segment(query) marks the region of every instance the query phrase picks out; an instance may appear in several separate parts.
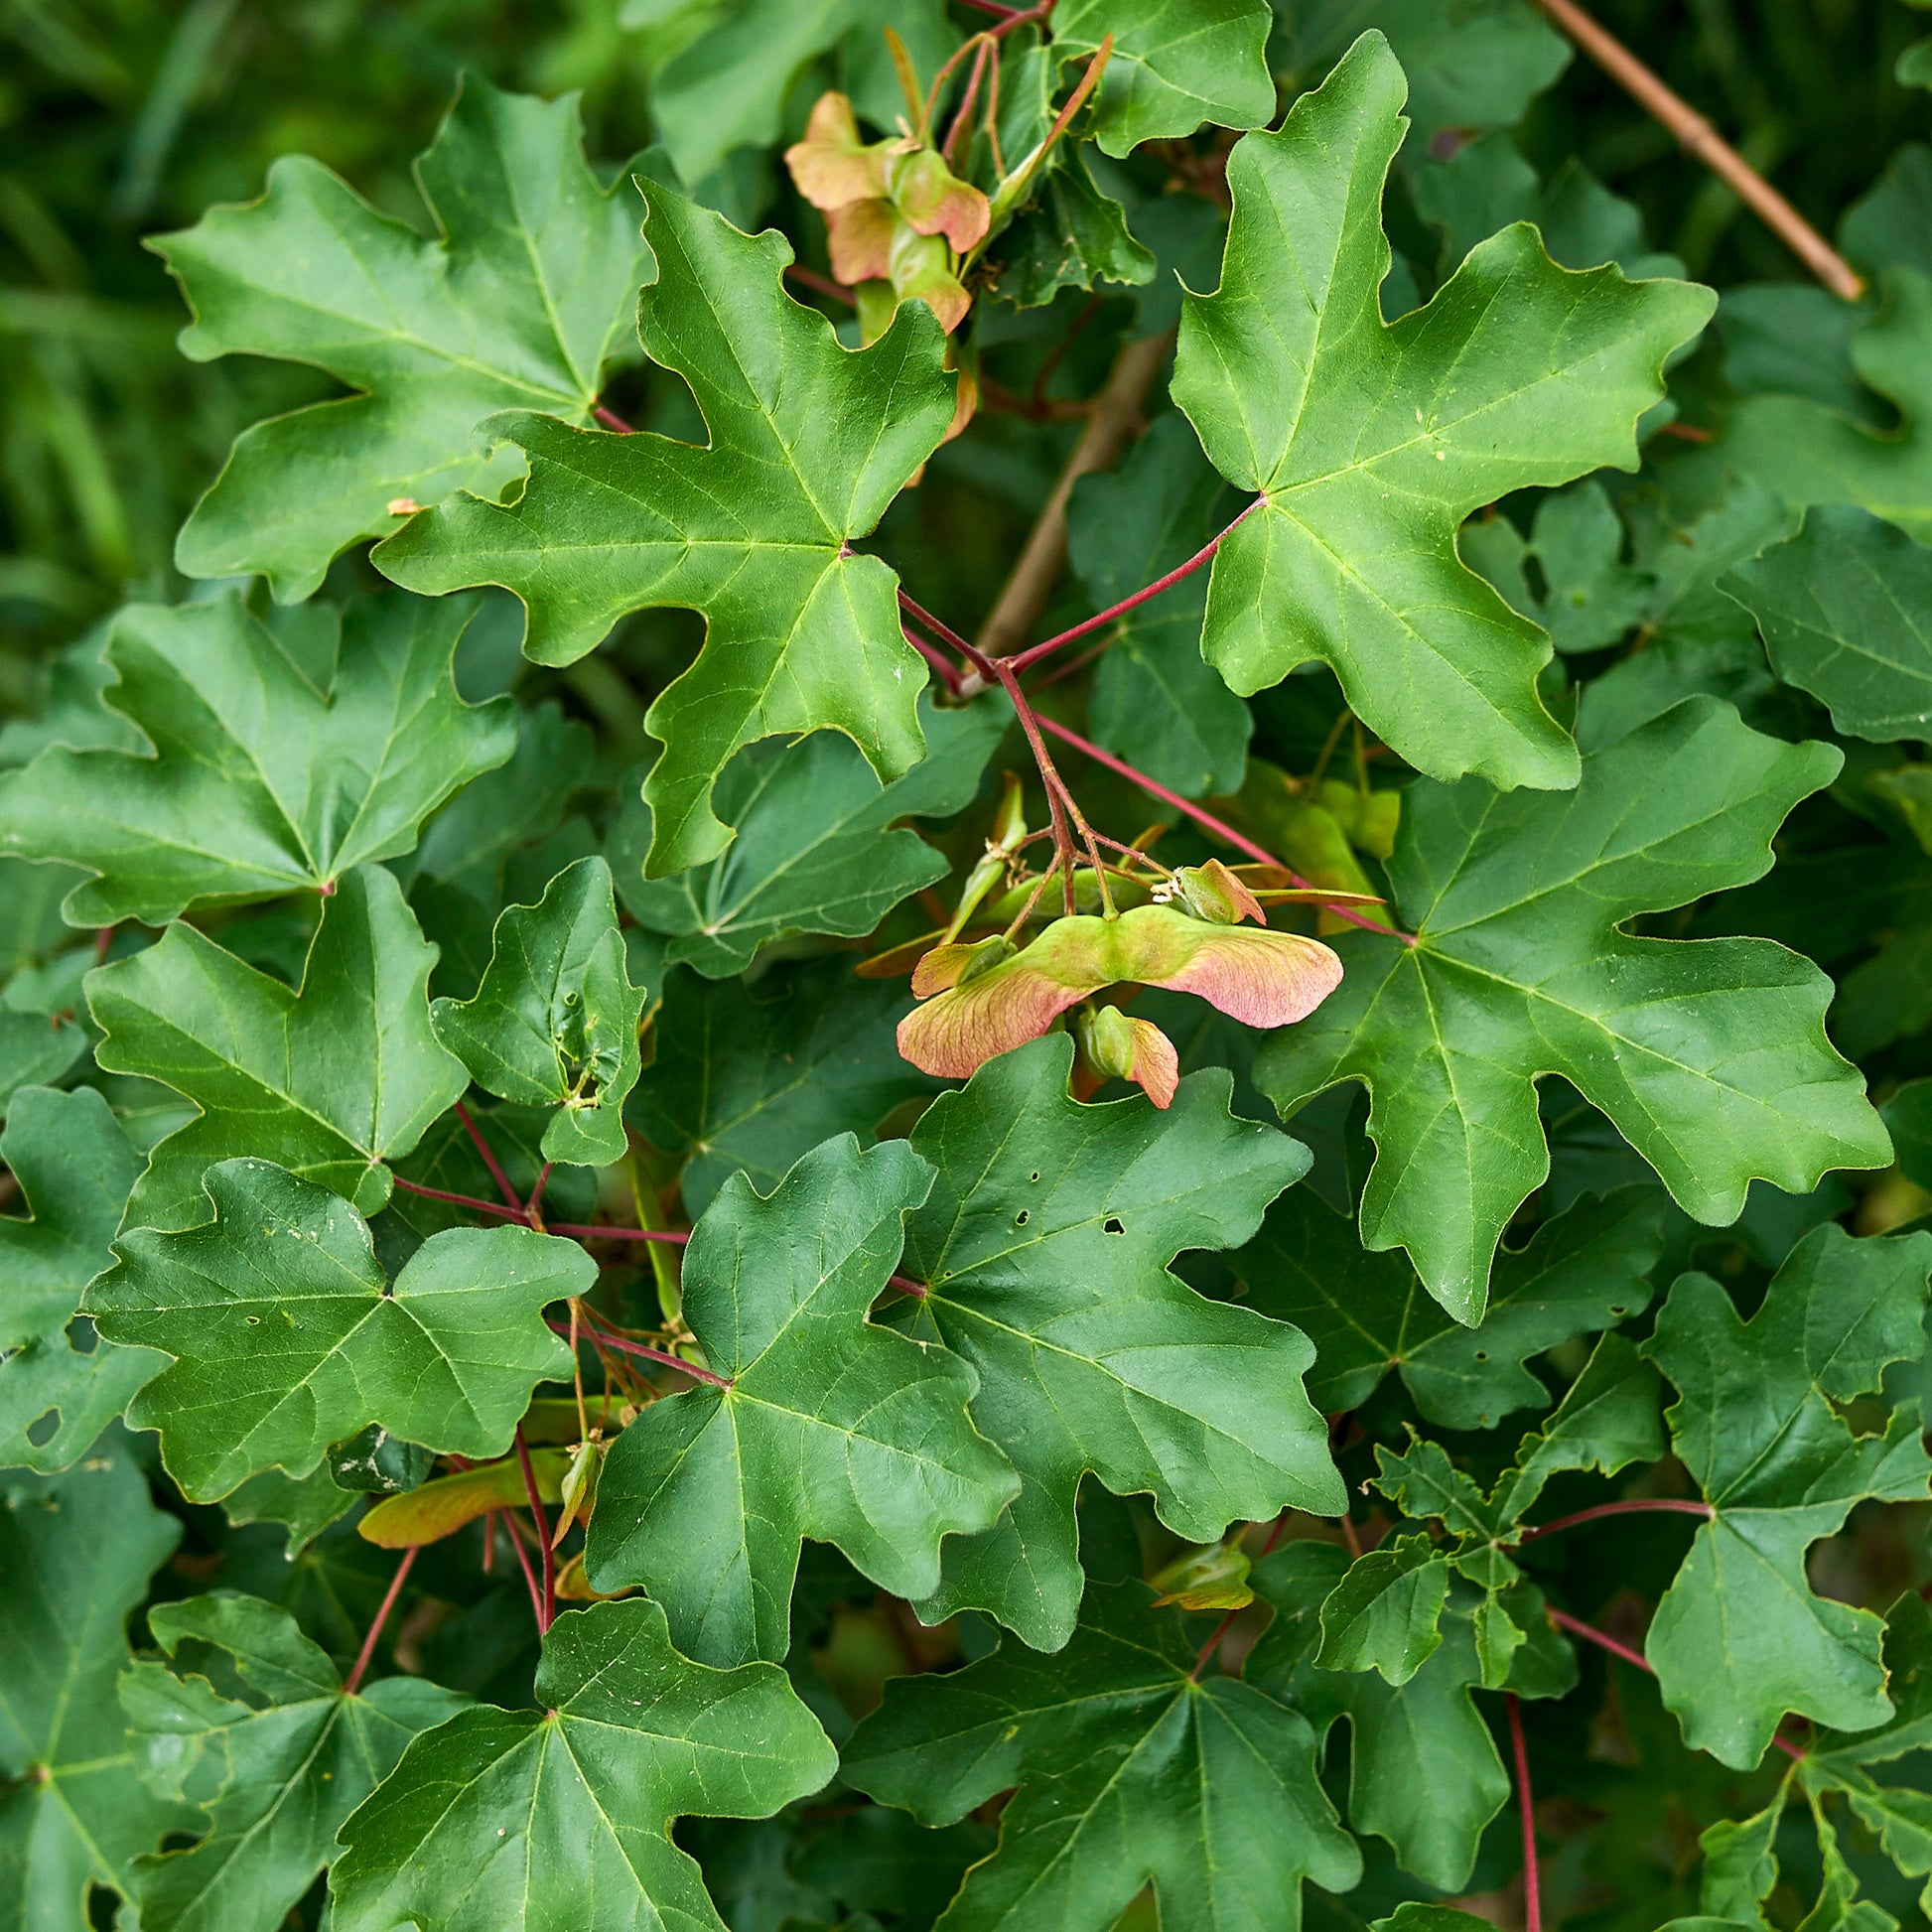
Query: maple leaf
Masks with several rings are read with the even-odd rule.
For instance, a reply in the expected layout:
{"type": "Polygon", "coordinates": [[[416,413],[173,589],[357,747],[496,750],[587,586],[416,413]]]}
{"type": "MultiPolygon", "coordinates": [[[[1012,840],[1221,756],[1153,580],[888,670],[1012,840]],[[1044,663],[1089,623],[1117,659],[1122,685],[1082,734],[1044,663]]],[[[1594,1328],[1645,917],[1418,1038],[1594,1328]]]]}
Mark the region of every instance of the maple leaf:
{"type": "Polygon", "coordinates": [[[1459,1325],[1427,1291],[1404,1255],[1364,1251],[1349,1220],[1326,1207],[1310,1188],[1293,1188],[1270,1209],[1261,1230],[1233,1262],[1251,1289],[1247,1305],[1308,1332],[1318,1357],[1308,1378],[1310,1398],[1324,1414],[1359,1409],[1393,1368],[1426,1420],[1450,1429],[1492,1429],[1513,1410],[1548,1404],[1551,1392],[1527,1364],[1534,1356],[1576,1336],[1612,1326],[1646,1308],[1652,1293],[1645,1277],[1661,1253],[1661,1199],[1653,1188],[1632,1186],[1598,1200],[1587,1196],[1542,1226],[1522,1249],[1499,1251],[1484,1317],[1473,1329],[1459,1325]]]}
{"type": "Polygon", "coordinates": [[[723,1671],[692,1662],[672,1648],[661,1606],[641,1599],[564,1612],[544,1637],[533,1710],[472,1709],[412,1740],[396,1769],[341,1828],[342,1854],[331,1874],[336,1932],[385,1932],[400,1924],[461,1922],[481,1928],[548,1922],[582,1926],[662,1926],[684,1932],[724,1932],[694,1861],[671,1841],[669,1826],[677,1816],[763,1817],[825,1785],[838,1767],[837,1753],[775,1664],[754,1663],[723,1671]]]}
{"type": "Polygon", "coordinates": [[[150,1855],[137,1862],[132,1874],[145,1932],[275,1932],[332,1859],[337,1828],[391,1771],[411,1736],[446,1720],[469,1700],[421,1678],[389,1677],[358,1693],[346,1690],[333,1661],[302,1633],[289,1611],[251,1596],[219,1593],[155,1606],[148,1618],[154,1639],[172,1663],[137,1660],[118,1683],[137,1770],[156,1797],[204,1807],[207,1834],[185,1849],[150,1855]],[[240,1695],[225,1695],[186,1665],[219,1651],[240,1695]]]}
{"type": "Polygon", "coordinates": [[[798,1159],[822,1141],[847,1131],[869,1145],[875,1129],[898,1103],[931,1094],[933,1085],[898,1055],[894,1030],[908,1004],[902,986],[856,979],[842,959],[761,975],[755,987],[679,973],[667,981],[664,1007],[655,1026],[656,1056],[639,1081],[629,1115],[656,1148],[686,1157],[678,1181],[687,1214],[701,1215],[731,1173],[743,1171],[759,1190],[768,1191],[798,1159]]]}
{"type": "Polygon", "coordinates": [[[630,784],[606,846],[625,906],[645,928],[668,936],[667,964],[689,964],[709,978],[741,973],[759,948],[793,932],[869,934],[896,903],[945,876],[946,860],[900,821],[956,814],[974,799],[986,764],[1011,720],[993,705],[941,710],[922,695],[917,711],[927,753],[907,773],[883,786],[854,745],[834,733],[816,733],[797,743],[764,742],[739,752],[720,777],[712,802],[734,834],[723,855],[664,880],[645,877],[653,816],[630,784]]]}
{"type": "Polygon", "coordinates": [[[1062,0],[1052,19],[1052,52],[1061,60],[1088,60],[1109,35],[1113,48],[1093,105],[1093,138],[1104,154],[1123,158],[1143,142],[1189,136],[1205,123],[1234,128],[1254,128],[1273,117],[1277,98],[1265,56],[1274,13],[1265,0],[1062,0]]]}
{"type": "Polygon", "coordinates": [[[1777,676],[1826,703],[1839,732],[1872,741],[1926,740],[1932,730],[1932,555],[1897,528],[1853,507],[1828,504],[1811,509],[1800,532],[1744,562],[1723,580],[1723,587],[1753,613],[1777,676]]]}
{"type": "Polygon", "coordinates": [[[537,906],[510,906],[496,921],[491,958],[476,996],[469,1001],[439,1000],[431,1006],[431,1025],[441,1042],[462,1060],[478,1084],[511,1102],[555,1108],[540,1142],[544,1160],[608,1167],[626,1153],[621,1109],[639,1071],[638,1032],[647,989],[630,984],[609,868],[601,857],[581,860],[554,877],[537,906]]]}
{"type": "Polygon", "coordinates": [[[436,242],[377,210],[326,167],[302,155],[277,160],[259,202],[211,209],[196,227],[153,238],[196,316],[180,346],[195,361],[240,352],[317,365],[361,393],[272,418],[245,432],[177,540],[177,565],[191,577],[265,573],[284,603],[309,597],[339,550],[395,528],[399,503],[431,505],[461,487],[499,488],[515,478],[514,460],[478,454],[472,432],[482,418],[513,406],[586,421],[630,323],[636,291],[653,273],[626,182],[602,190],[584,160],[576,95],[553,102],[501,92],[475,74],[466,75],[434,144],[416,161],[416,183],[440,233],[436,242]]]}
{"type": "Polygon", "coordinates": [[[409,852],[423,819],[472,778],[509,759],[516,739],[509,699],[473,707],[460,700],[452,675],[453,653],[475,610],[474,600],[438,607],[393,595],[353,601],[345,612],[340,657],[319,684],[232,591],[208,602],[178,607],[132,606],[114,620],[104,659],[119,677],[104,696],[147,736],[151,754],[53,747],[0,787],[0,847],[33,859],[60,857],[98,876],[71,891],[63,909],[69,924],[98,926],[129,918],[160,925],[192,904],[231,903],[329,888],[353,867],[409,852]]]}
{"type": "Polygon", "coordinates": [[[1580,787],[1560,799],[1500,796],[1479,782],[1410,787],[1389,879],[1415,944],[1358,931],[1337,938],[1343,985],[1308,1022],[1267,1043],[1255,1079],[1287,1114],[1340,1079],[1366,1083],[1377,1159],[1361,1197],[1360,1230],[1365,1248],[1406,1247],[1430,1293],[1461,1323],[1482,1317],[1492,1260],[1504,1225],[1549,1170],[1534,1081],[1559,1071],[1610,1119],[1693,1216],[1713,1226],[1735,1220],[1753,1176],[1804,1193],[1829,1170],[1886,1165],[1890,1147],[1856,1073],[1826,1042],[1822,1024],[1831,986],[1808,961],[1762,939],[1676,941],[1626,935],[1623,922],[1761,876],[1771,864],[1770,837],[1793,805],[1835,775],[1840,755],[1819,744],[1788,745],[1747,730],[1726,704],[1693,697],[1586,759],[1580,787]]]}
{"type": "Polygon", "coordinates": [[[1320,1638],[1319,1608],[1350,1567],[1346,1553],[1332,1546],[1304,1541],[1269,1555],[1250,1573],[1254,1589],[1276,1614],[1243,1668],[1245,1680],[1302,1713],[1314,1727],[1318,1753],[1338,1720],[1350,1727],[1348,1815],[1351,1829],[1385,1838],[1405,1869],[1447,1891],[1461,1891],[1470,1876],[1482,1831],[1510,1798],[1510,1782],[1470,1693],[1482,1680],[1467,1603],[1458,1602],[1448,1638],[1398,1687],[1373,1672],[1322,1670],[1313,1655],[1320,1638]]]}
{"type": "Polygon", "coordinates": [[[106,1036],[95,1051],[102,1068],[157,1079],[196,1102],[200,1116],[158,1143],[128,1204],[131,1225],[185,1227],[205,1212],[200,1189],[204,1169],[230,1156],[259,1155],[334,1188],[368,1213],[385,1204],[392,1188],[386,1160],[410,1152],[432,1122],[463,1096],[468,1075],[431,1032],[425,987],[436,953],[422,939],[392,875],[374,866],[348,874],[325,905],[298,990],[245,965],[192,927],[176,922],[156,945],[87,976],[89,1010],[106,1036]]]}
{"type": "Polygon", "coordinates": [[[931,1621],[968,1606],[987,1610],[1036,1648],[1057,1649],[1071,1634],[1081,1590],[1074,1500],[1087,1471],[1117,1494],[1150,1492],[1163,1521],[1187,1542],[1215,1542],[1235,1520],[1269,1520],[1286,1506],[1338,1515],[1345,1500],[1320,1421],[1300,1386],[1313,1353],[1299,1330],[1199,1295],[1168,1271],[1180,1250],[1237,1246],[1251,1234],[1268,1202],[1307,1170],[1308,1152],[1272,1130],[1231,1116],[1226,1072],[1190,1074],[1165,1113],[1139,1097],[1099,1106],[1076,1105],[1065,1091],[1073,1042],[1055,1035],[996,1060],[924,1113],[910,1145],[936,1171],[930,1194],[908,1219],[904,1268],[928,1290],[901,1317],[911,1332],[932,1336],[978,1373],[973,1419],[1019,1469],[1023,1488],[995,1527],[944,1545],[942,1582],[919,1609],[931,1621]]]}
{"type": "MultiPolygon", "coordinates": [[[[1090,729],[1096,742],[1187,798],[1240,791],[1254,723],[1247,706],[1202,659],[1198,646],[1207,580],[1197,573],[1118,619],[1096,669],[1090,704],[1090,729]]],[[[1172,411],[1158,419],[1116,472],[1084,476],[1073,490],[1068,513],[1069,559],[1097,608],[1109,608],[1195,555],[1223,523],[1227,486],[1204,459],[1184,419],[1172,411]]]]}
{"type": "Polygon", "coordinates": [[[63,1474],[42,1477],[12,1468],[0,1473],[0,1652],[8,1661],[0,1686],[0,1923],[86,1927],[89,1888],[103,1885],[131,1895],[130,1866],[169,1831],[193,1827],[194,1809],[154,1797],[139,1781],[114,1688],[130,1657],[125,1622],[181,1537],[180,1522],[156,1509],[126,1437],[104,1441],[84,1463],[63,1474]]]}
{"type": "Polygon", "coordinates": [[[671,1616],[673,1637],[703,1662],[785,1656],[793,1581],[803,1538],[835,1544],[867,1576],[900,1596],[926,1597],[939,1582],[941,1537],[987,1529],[1019,1486],[1003,1454],[976,1432],[966,1413],[975,1374],[945,1351],[873,1323],[866,1317],[899,1255],[906,1212],[926,1198],[931,1172],[901,1141],[865,1151],[844,1135],[807,1154],[767,1197],[735,1175],[720,1189],[685,1249],[682,1311],[710,1365],[710,1382],[652,1404],[619,1437],[606,1461],[586,1549],[586,1577],[600,1592],[641,1584],[671,1616]]]}
{"type": "Polygon", "coordinates": [[[138,1395],[128,1414],[133,1427],[159,1430],[164,1461],[186,1494],[213,1501],[256,1473],[276,1466],[298,1479],[316,1468],[329,1449],[374,1422],[407,1443],[478,1458],[504,1454],[536,1381],[569,1373],[569,1352],[540,1319],[543,1307],[589,1291],[596,1268],[579,1245],[522,1228],[455,1229],[430,1237],[386,1283],[364,1220],[342,1198],[263,1161],[242,1159],[214,1165],[204,1178],[215,1218],[182,1233],[138,1228],[120,1240],[118,1265],[89,1286],[83,1308],[108,1338],[162,1349],[175,1360],[138,1395]]]}
{"type": "Polygon", "coordinates": [[[1724,440],[1726,460],[1738,474],[1755,478],[1792,504],[1855,504],[1895,524],[1916,539],[1932,534],[1932,450],[1928,449],[1927,412],[1931,411],[1932,276],[1911,267],[1893,266],[1879,276],[1880,304],[1853,336],[1849,356],[1859,379],[1897,409],[1897,427],[1878,430],[1822,401],[1795,395],[1747,396],[1734,413],[1724,440]]]}
{"type": "Polygon", "coordinates": [[[1920,1357],[1932,1233],[1855,1240],[1833,1223],[1807,1234],[1783,1262],[1751,1320],[1740,1320],[1726,1292],[1707,1275],[1687,1274],[1676,1282],[1644,1350],[1681,1393],[1668,1415],[1674,1449],[1713,1509],[1651,1623],[1644,1648],[1689,1744],[1740,1769],[1757,1763],[1787,1710],[1842,1729],[1866,1729],[1892,1716],[1880,1654],[1881,1621],[1870,1612],[1815,1595],[1804,1573],[1810,1544],[1839,1530],[1856,1503],[1869,1496],[1894,1502],[1928,1495],[1932,1465],[1920,1444],[1917,1403],[1900,1403],[1883,1435],[1857,1435],[1834,1408],[1877,1388],[1886,1363],[1920,1357]]]}
{"type": "Polygon", "coordinates": [[[948,1932],[989,1932],[1050,1924],[1067,1932],[1105,1932],[1150,1881],[1164,1926],[1175,1932],[1234,1932],[1299,1925],[1302,1881],[1346,1891],[1360,1878],[1360,1859],[1314,1774],[1314,1737],[1305,1718],[1258,1687],[1226,1675],[1196,1680],[1196,1656],[1173,1613],[1151,1611],[1146,1585],[1090,1583],[1072,1641],[1056,1657],[1040,1658],[1008,1639],[996,1653],[951,1674],[890,1680],[881,1709],[861,1724],[843,1754],[843,1776],[882,1802],[906,1807],[926,1826],[949,1824],[1011,1786],[996,1854],[972,1869],[944,1921],[948,1932]]]}
{"type": "Polygon", "coordinates": [[[35,1087],[16,1095],[0,1145],[0,1160],[18,1182],[29,1216],[0,1218],[0,1460],[49,1472],[65,1468],[83,1454],[144,1382],[166,1364],[155,1351],[100,1342],[85,1350],[73,1346],[69,1333],[87,1282],[113,1263],[110,1245],[138,1169],[136,1153],[99,1092],[85,1088],[65,1094],[35,1087]]]}
{"type": "Polygon", "coordinates": [[[1401,139],[1406,81],[1384,38],[1365,33],[1320,88],[1297,102],[1281,132],[1246,135],[1228,161],[1234,207],[1219,290],[1185,297],[1173,390],[1221,475],[1262,501],[1222,543],[1213,562],[1201,649],[1237,693],[1258,691],[1312,657],[1329,662],[1361,721],[1419,769],[1443,779],[1473,771],[1502,786],[1566,787],[1576,782],[1576,753],[1536,693],[1551,642],[1456,558],[1455,529],[1471,510],[1523,485],[1560,483],[1604,465],[1635,467],[1635,422],[1661,394],[1664,358],[1698,332],[1715,306],[1710,292],[1674,282],[1629,283],[1614,266],[1574,274],[1550,263],[1534,230],[1519,223],[1477,247],[1429,305],[1385,327],[1377,296],[1390,259],[1378,212],[1384,179],[1401,139]]]}
{"type": "Polygon", "coordinates": [[[655,877],[713,859],[732,838],[711,807],[712,784],[741,746],[777,734],[835,728],[856,742],[885,782],[908,770],[923,749],[914,705],[926,674],[900,633],[893,571],[851,551],[951,426],[954,383],[941,371],[942,332],[922,305],[907,305],[883,339],[861,353],[842,349],[824,318],[789,299],[780,282],[791,248],[777,233],[749,237],[709,210],[653,185],[644,227],[661,271],[639,304],[639,334],[648,354],[688,383],[713,439],[703,448],[649,433],[618,438],[527,413],[491,419],[487,433],[522,449],[530,472],[520,496],[507,505],[461,493],[382,544],[377,565],[407,588],[435,594],[483,583],[502,583],[529,608],[526,651],[540,663],[569,663],[591,649],[624,613],[665,604],[703,611],[710,629],[696,663],[656,698],[644,722],[665,749],[644,784],[655,822],[648,868],[655,877]]]}

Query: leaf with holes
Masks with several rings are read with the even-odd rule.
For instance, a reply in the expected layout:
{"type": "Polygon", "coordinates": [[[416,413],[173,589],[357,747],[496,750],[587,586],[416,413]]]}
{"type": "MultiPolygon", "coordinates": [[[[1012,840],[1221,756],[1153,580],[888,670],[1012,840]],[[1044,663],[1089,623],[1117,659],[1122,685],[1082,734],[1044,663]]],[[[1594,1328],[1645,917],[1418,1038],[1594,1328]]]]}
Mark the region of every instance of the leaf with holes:
{"type": "Polygon", "coordinates": [[[648,989],[630,984],[608,865],[596,857],[578,861],[553,879],[536,906],[511,906],[496,921],[490,963],[473,1000],[438,999],[431,1008],[431,1024],[441,1043],[458,1056],[479,1086],[512,1103],[555,1108],[540,1142],[545,1161],[608,1167],[626,1151],[621,1111],[639,1071],[638,1030],[648,989]]]}
{"type": "Polygon", "coordinates": [[[1301,1389],[1312,1352],[1301,1331],[1243,1309],[1206,1300],[1168,1269],[1183,1249],[1236,1247],[1252,1232],[1268,1202],[1307,1170],[1308,1152],[1274,1130],[1231,1116],[1225,1072],[1189,1075],[1165,1113],[1142,1097],[1081,1107],[1065,1091],[1073,1043],[1059,1034],[999,1057],[924,1113],[910,1145],[935,1171],[930,1195],[909,1215],[903,1268],[928,1291],[898,1318],[972,1365],[979,1381],[972,1416],[1019,1469],[1022,1491],[993,1528],[946,1544],[943,1579],[919,1609],[930,1620],[969,1606],[989,1611],[1035,1648],[1056,1649],[1072,1632],[1083,1581],[1077,1557],[1075,1495],[1088,1471],[1117,1494],[1149,1492],[1168,1527],[1190,1543],[1217,1541],[1234,1521],[1269,1519],[1288,1506],[1336,1515],[1345,1501],[1320,1419],[1301,1389]]]}
{"type": "Polygon", "coordinates": [[[306,1637],[286,1610],[249,1595],[210,1594],[159,1606],[150,1613],[150,1629],[169,1662],[137,1660],[117,1688],[141,1779],[158,1798],[202,1806],[207,1833],[185,1849],[149,1855],[132,1871],[144,1932],[275,1932],[333,1858],[337,1829],[393,1768],[412,1736],[451,1718],[468,1700],[420,1678],[394,1676],[350,1692],[328,1655],[306,1637]],[[225,1694],[192,1666],[211,1658],[240,1695],[225,1694]]]}
{"type": "Polygon", "coordinates": [[[17,1095],[0,1142],[0,1160],[18,1182],[29,1215],[0,1217],[0,1462],[52,1472],[76,1460],[167,1359],[150,1349],[124,1348],[99,1339],[76,1348],[72,1325],[87,1282],[114,1262],[110,1247],[139,1165],[134,1151],[99,1092],[84,1088],[66,1095],[36,1087],[17,1095]]]}

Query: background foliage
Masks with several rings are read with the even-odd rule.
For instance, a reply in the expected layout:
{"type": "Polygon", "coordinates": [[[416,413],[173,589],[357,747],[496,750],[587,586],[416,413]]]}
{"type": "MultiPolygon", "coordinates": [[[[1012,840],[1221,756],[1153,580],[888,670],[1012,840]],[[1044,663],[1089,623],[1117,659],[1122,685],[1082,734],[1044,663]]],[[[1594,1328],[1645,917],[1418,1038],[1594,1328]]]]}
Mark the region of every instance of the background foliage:
{"type": "MultiPolygon", "coordinates": [[[[947,0],[0,0],[0,1926],[1920,1926],[1932,1869],[1932,1492],[1919,1427],[1932,1266],[1932,155],[1924,20],[1896,0],[1602,0],[1600,19],[1732,139],[1868,285],[1857,303],[1823,290],[1720,181],[1521,0],[1064,0],[1001,57],[1000,164],[972,133],[957,172],[994,198],[983,259],[927,175],[864,199],[893,247],[856,279],[851,206],[785,153],[847,95],[869,139],[906,112],[883,27],[925,81],[990,16],[947,0]],[[960,909],[970,939],[1019,910],[1049,800],[1010,705],[920,695],[894,579],[968,637],[1005,649],[1075,625],[1187,561],[1255,494],[1206,569],[1044,666],[1034,695],[1081,808],[1175,868],[1242,856],[1173,804],[1192,800],[1360,914],[1272,902],[1272,928],[1332,946],[1340,989],[1286,1027],[1162,954],[1054,966],[1150,989],[967,1071],[899,1046],[905,974],[960,909]],[[1001,595],[1093,406],[1114,437],[1066,506],[1068,551],[1007,637],[1001,595]],[[1109,35],[1112,59],[1037,175],[1000,195],[1109,35]]],[[[1254,927],[1141,906],[1137,932],[1262,944],[1254,927]]],[[[1021,961],[922,1011],[1021,1003],[1021,961]]]]}

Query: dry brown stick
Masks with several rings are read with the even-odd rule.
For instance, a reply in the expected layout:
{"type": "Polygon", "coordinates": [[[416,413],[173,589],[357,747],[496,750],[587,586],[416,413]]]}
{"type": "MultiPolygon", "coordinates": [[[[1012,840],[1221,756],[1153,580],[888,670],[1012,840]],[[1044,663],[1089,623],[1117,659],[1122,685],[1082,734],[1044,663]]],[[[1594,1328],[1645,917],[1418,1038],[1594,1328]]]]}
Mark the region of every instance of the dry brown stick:
{"type": "Polygon", "coordinates": [[[1545,13],[1607,74],[1671,132],[1686,152],[1724,179],[1752,210],[1781,238],[1827,288],[1850,303],[1862,299],[1865,283],[1789,203],[1719,134],[1716,128],[1573,0],[1535,0],[1545,13]]]}
{"type": "MultiPolygon", "coordinates": [[[[1080,437],[976,641],[985,656],[1007,656],[1022,646],[1064,568],[1067,548],[1066,509],[1073,485],[1084,475],[1111,467],[1138,428],[1145,399],[1173,345],[1173,331],[1130,343],[1121,350],[1105,385],[1098,393],[1080,437]]],[[[965,679],[961,696],[970,696],[987,686],[975,671],[965,679]]]]}

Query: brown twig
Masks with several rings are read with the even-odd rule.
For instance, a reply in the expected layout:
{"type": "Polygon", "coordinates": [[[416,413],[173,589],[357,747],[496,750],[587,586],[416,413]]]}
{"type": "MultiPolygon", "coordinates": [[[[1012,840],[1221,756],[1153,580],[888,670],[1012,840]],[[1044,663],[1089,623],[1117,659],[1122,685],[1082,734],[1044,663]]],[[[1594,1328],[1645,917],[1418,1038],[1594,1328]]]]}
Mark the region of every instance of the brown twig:
{"type": "Polygon", "coordinates": [[[808,289],[842,303],[849,307],[856,307],[856,298],[853,291],[829,277],[800,263],[794,262],[786,265],[783,272],[785,277],[808,289]]]}
{"type": "Polygon", "coordinates": [[[1573,0],[1535,0],[1545,14],[1608,75],[1669,130],[1686,152],[1720,176],[1831,292],[1852,303],[1863,298],[1865,283],[1801,214],[1719,134],[1716,128],[1573,0]]]}
{"type": "MultiPolygon", "coordinates": [[[[1138,428],[1147,394],[1161,371],[1174,337],[1171,331],[1130,343],[1120,351],[1106,384],[1097,395],[1082,432],[977,639],[978,647],[987,656],[1005,656],[1022,646],[1064,568],[1067,550],[1066,512],[1072,488],[1081,477],[1112,466],[1138,428]]],[[[962,695],[971,697],[987,682],[970,676],[963,682],[962,695]]]]}

